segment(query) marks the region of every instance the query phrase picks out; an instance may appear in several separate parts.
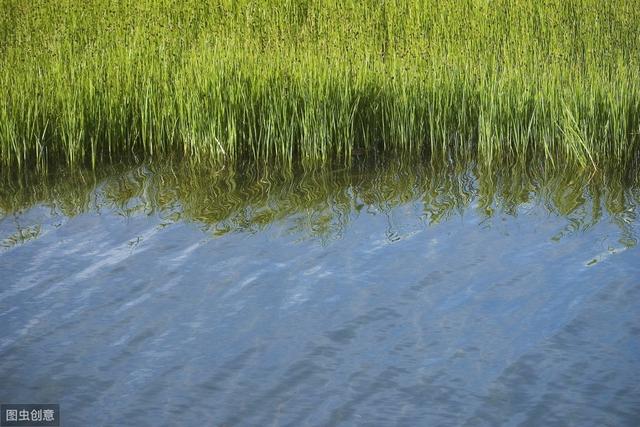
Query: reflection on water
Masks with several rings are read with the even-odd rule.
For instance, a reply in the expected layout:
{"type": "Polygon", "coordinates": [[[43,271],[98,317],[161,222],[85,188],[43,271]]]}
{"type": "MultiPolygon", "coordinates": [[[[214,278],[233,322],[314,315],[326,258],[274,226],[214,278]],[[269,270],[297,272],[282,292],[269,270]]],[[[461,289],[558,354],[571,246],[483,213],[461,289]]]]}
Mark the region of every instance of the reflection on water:
{"type": "Polygon", "coordinates": [[[0,402],[60,402],[64,425],[576,425],[637,425],[640,420],[640,314],[640,266],[637,248],[639,187],[627,174],[513,168],[487,172],[471,166],[441,166],[389,163],[352,169],[285,176],[255,172],[238,173],[166,163],[5,181],[0,188],[0,323],[0,402]]]}
{"type": "MultiPolygon", "coordinates": [[[[232,232],[257,232],[278,221],[288,221],[291,232],[302,238],[332,239],[340,237],[353,217],[366,213],[384,215],[396,207],[409,204],[421,207],[415,215],[427,224],[435,224],[472,209],[488,220],[496,214],[514,216],[532,209],[544,209],[551,215],[564,217],[568,224],[552,238],[557,239],[577,231],[586,231],[601,219],[604,211],[619,228],[621,241],[626,246],[634,246],[637,242],[632,226],[640,198],[638,180],[624,176],[583,171],[549,172],[531,169],[482,172],[469,167],[435,167],[431,165],[390,163],[382,165],[289,175],[261,174],[254,171],[242,174],[202,167],[165,164],[140,166],[131,168],[114,166],[97,172],[77,171],[45,179],[41,177],[5,182],[0,192],[0,211],[6,221],[35,206],[48,209],[50,216],[72,217],[82,213],[107,211],[123,217],[158,214],[162,219],[162,226],[181,221],[192,221],[216,235],[232,232]]],[[[42,230],[42,223],[22,224],[18,220],[15,231],[5,238],[2,245],[7,248],[37,237],[42,230]]],[[[388,232],[390,240],[395,232],[390,222],[388,232]]],[[[3,233],[12,228],[5,226],[3,233]]]]}

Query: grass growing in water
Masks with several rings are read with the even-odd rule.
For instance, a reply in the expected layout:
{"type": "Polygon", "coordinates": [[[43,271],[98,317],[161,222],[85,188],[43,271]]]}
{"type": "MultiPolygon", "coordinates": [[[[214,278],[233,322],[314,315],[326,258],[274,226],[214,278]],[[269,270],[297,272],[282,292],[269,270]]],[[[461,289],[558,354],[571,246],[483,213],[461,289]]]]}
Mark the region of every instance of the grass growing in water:
{"type": "Polygon", "coordinates": [[[138,1],[4,0],[0,5],[0,164],[7,169],[102,163],[124,158],[177,154],[196,162],[235,164],[247,160],[276,167],[315,166],[338,162],[346,164],[380,152],[438,157],[468,156],[489,167],[506,161],[524,164],[540,157],[553,167],[572,163],[584,167],[635,167],[638,159],[640,127],[640,1],[636,0],[474,0],[346,1],[326,0],[188,0],[138,1]]]}

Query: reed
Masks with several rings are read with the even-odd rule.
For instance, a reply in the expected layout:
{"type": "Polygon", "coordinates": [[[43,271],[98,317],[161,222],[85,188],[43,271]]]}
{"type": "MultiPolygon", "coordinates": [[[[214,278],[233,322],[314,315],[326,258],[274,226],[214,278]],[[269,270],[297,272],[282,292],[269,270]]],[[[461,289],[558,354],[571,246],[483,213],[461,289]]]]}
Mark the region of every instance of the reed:
{"type": "Polygon", "coordinates": [[[445,159],[467,156],[488,167],[542,160],[551,167],[635,168],[638,162],[640,126],[640,0],[466,0],[340,0],[89,0],[82,2],[67,0],[2,0],[0,12],[0,165],[11,170],[97,164],[172,155],[197,163],[234,164],[258,163],[274,168],[312,167],[358,162],[362,158],[391,154],[445,159]]]}

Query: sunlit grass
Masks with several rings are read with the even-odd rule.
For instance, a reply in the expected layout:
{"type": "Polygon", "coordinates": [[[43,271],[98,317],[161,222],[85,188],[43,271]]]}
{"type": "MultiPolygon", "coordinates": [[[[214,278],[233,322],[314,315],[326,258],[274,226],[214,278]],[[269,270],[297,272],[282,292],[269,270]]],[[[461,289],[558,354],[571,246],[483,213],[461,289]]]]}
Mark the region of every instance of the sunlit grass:
{"type": "Polygon", "coordinates": [[[592,169],[604,166],[627,168],[637,165],[640,129],[640,0],[535,0],[503,1],[473,0],[347,1],[328,0],[138,1],[4,0],[0,7],[0,164],[9,169],[86,165],[167,155],[181,156],[197,163],[232,164],[249,161],[277,168],[351,163],[384,153],[445,159],[458,156],[471,157],[492,168],[506,162],[524,164],[541,159],[554,168],[570,164],[592,169]]]}

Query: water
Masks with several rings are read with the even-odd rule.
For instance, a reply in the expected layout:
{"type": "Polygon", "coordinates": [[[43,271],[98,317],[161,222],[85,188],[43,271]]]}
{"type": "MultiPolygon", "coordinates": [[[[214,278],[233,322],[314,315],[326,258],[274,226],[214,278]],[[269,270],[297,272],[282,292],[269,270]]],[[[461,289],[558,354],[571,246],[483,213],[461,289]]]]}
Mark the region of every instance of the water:
{"type": "Polygon", "coordinates": [[[64,426],[142,426],[461,425],[628,426],[640,424],[640,273],[637,212],[640,195],[636,186],[593,176],[483,176],[463,171],[387,167],[380,170],[307,175],[290,180],[255,177],[231,179],[224,174],[141,168],[114,170],[101,176],[80,174],[2,191],[0,269],[0,401],[6,403],[60,403],[64,426]]]}

